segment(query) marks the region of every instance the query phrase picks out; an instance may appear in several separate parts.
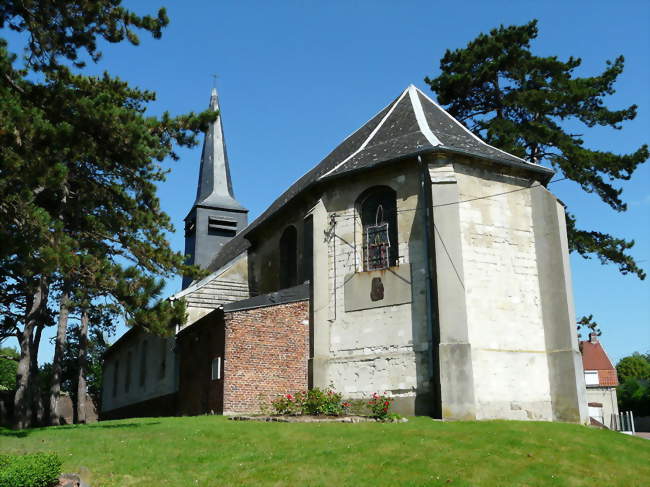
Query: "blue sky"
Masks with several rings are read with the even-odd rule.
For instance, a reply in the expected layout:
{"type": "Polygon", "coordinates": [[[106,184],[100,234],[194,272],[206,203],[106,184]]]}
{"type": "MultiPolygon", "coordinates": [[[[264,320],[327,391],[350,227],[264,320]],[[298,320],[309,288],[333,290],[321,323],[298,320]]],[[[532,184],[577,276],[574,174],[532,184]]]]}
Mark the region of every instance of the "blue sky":
{"type": "MultiPolygon", "coordinates": [[[[626,153],[650,141],[650,3],[641,1],[609,1],[429,2],[342,1],[224,2],[207,1],[171,2],[167,7],[171,23],[159,41],[142,34],[140,46],[106,45],[101,63],[86,70],[92,74],[105,70],[139,87],[157,91],[158,99],[150,108],[155,115],[165,110],[175,114],[206,109],[215,73],[219,75],[218,86],[236,198],[250,209],[251,222],[286,188],[411,83],[428,92],[423,77],[438,75],[438,63],[447,48],[462,47],[477,35],[501,24],[522,24],[533,18],[539,19],[539,36],[532,48],[539,55],[576,56],[584,59],[578,75],[595,75],[603,70],[606,62],[623,53],[627,65],[607,106],[618,109],[636,103],[640,114],[621,131],[602,128],[584,129],[587,147],[626,153]]],[[[614,361],[634,351],[650,351],[650,281],[620,275],[615,267],[571,256],[577,316],[592,313],[603,329],[602,341],[614,361]]],[[[622,185],[629,210],[620,215],[571,182],[560,182],[550,187],[576,214],[581,226],[636,240],[632,255],[650,271],[650,163],[636,171],[632,180],[622,185]]],[[[160,185],[161,204],[177,227],[170,239],[175,250],[183,250],[182,221],[194,201],[200,153],[200,147],[180,151],[181,161],[168,164],[171,171],[167,181],[160,185]]],[[[125,5],[141,13],[152,12],[164,4],[158,1],[125,1],[125,5]]],[[[45,342],[40,362],[50,360],[52,347],[45,342]]],[[[168,295],[180,288],[180,279],[174,279],[167,288],[168,295]]]]}

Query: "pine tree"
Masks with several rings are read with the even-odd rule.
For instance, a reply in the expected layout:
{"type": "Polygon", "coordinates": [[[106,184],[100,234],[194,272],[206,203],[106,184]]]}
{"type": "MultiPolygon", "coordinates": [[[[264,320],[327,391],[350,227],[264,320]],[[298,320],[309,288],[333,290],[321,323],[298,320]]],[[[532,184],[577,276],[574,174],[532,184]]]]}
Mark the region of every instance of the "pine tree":
{"type": "MultiPolygon", "coordinates": [[[[159,163],[168,156],[175,159],[174,144],[190,146],[196,143],[196,136],[217,115],[209,112],[173,117],[166,113],[159,118],[146,116],[147,104],[155,99],[155,93],[136,89],[108,74],[92,78],[78,73],[86,61],[97,62],[101,56],[97,41],[139,43],[134,29],[143,29],[158,38],[168,21],[163,8],[156,17],[138,16],[120,6],[120,0],[43,2],[28,0],[9,0],[0,4],[0,27],[29,34],[22,68],[16,67],[17,55],[8,52],[6,42],[0,38],[0,222],[0,287],[1,337],[17,336],[20,346],[15,407],[18,428],[32,424],[34,399],[41,396],[34,390],[39,337],[44,327],[55,323],[49,304],[61,300],[61,295],[87,290],[84,298],[89,310],[100,292],[130,316],[128,322],[163,332],[183,317],[183,305],[151,302],[160,295],[160,278],[176,274],[197,275],[197,269],[185,267],[182,254],[171,251],[164,232],[174,231],[168,216],[160,209],[155,185],[166,177],[159,163]]],[[[66,318],[61,316],[59,337],[65,336],[66,318]]]]}
{"type": "MultiPolygon", "coordinates": [[[[606,69],[599,75],[590,77],[577,77],[574,72],[581,64],[580,58],[571,57],[563,62],[555,56],[542,57],[532,54],[530,43],[538,36],[537,21],[533,20],[525,25],[500,27],[469,42],[465,48],[447,51],[440,62],[440,76],[426,81],[449,112],[488,143],[537,164],[546,164],[566,177],[578,183],[584,191],[597,194],[602,201],[620,213],[628,208],[621,198],[622,191],[610,182],[617,180],[629,180],[637,167],[649,158],[647,144],[628,154],[618,154],[586,148],[580,134],[570,133],[562,124],[568,120],[576,120],[588,127],[599,125],[621,129],[622,122],[635,119],[637,105],[612,111],[604,105],[604,98],[614,93],[614,84],[624,68],[624,57],[620,56],[612,62],[608,61],[606,69]]],[[[633,273],[643,280],[646,274],[627,252],[635,243],[598,231],[577,228],[574,214],[567,212],[567,223],[570,249],[589,259],[593,254],[603,263],[614,263],[623,274],[633,273]]]]}

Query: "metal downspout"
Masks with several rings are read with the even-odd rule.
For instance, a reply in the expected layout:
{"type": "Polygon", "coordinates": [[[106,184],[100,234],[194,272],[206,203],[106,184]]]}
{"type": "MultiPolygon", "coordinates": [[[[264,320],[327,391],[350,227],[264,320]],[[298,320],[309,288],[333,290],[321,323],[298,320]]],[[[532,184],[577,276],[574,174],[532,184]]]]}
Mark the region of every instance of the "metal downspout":
{"type": "Polygon", "coordinates": [[[429,352],[428,369],[433,402],[431,410],[433,417],[442,419],[441,402],[440,367],[438,355],[439,341],[439,333],[437,327],[438,321],[438,308],[436,283],[433,278],[435,266],[435,248],[434,235],[431,228],[432,216],[432,210],[431,191],[428,184],[427,166],[419,154],[417,158],[420,169],[420,188],[425,211],[424,219],[425,237],[425,249],[426,299],[427,338],[429,345],[429,352]]]}

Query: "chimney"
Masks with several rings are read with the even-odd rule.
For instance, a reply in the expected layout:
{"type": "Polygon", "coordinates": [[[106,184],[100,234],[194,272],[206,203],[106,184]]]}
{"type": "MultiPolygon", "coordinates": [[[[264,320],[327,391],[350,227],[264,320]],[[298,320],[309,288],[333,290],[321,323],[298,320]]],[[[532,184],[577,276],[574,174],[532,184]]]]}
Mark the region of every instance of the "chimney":
{"type": "Polygon", "coordinates": [[[589,339],[590,343],[594,344],[598,343],[598,336],[597,332],[591,332],[589,336],[590,340],[589,339]]]}

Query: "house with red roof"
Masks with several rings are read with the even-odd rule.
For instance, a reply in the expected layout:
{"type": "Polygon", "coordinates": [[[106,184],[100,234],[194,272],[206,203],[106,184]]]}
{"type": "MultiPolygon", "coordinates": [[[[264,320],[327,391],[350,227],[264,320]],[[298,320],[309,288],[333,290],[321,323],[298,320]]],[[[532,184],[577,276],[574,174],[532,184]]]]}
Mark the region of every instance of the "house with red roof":
{"type": "Polygon", "coordinates": [[[585,380],[586,385],[589,417],[609,428],[614,428],[616,423],[614,417],[618,416],[618,412],[616,389],[618,385],[617,372],[598,339],[597,333],[591,332],[589,340],[580,342],[585,380]]]}

